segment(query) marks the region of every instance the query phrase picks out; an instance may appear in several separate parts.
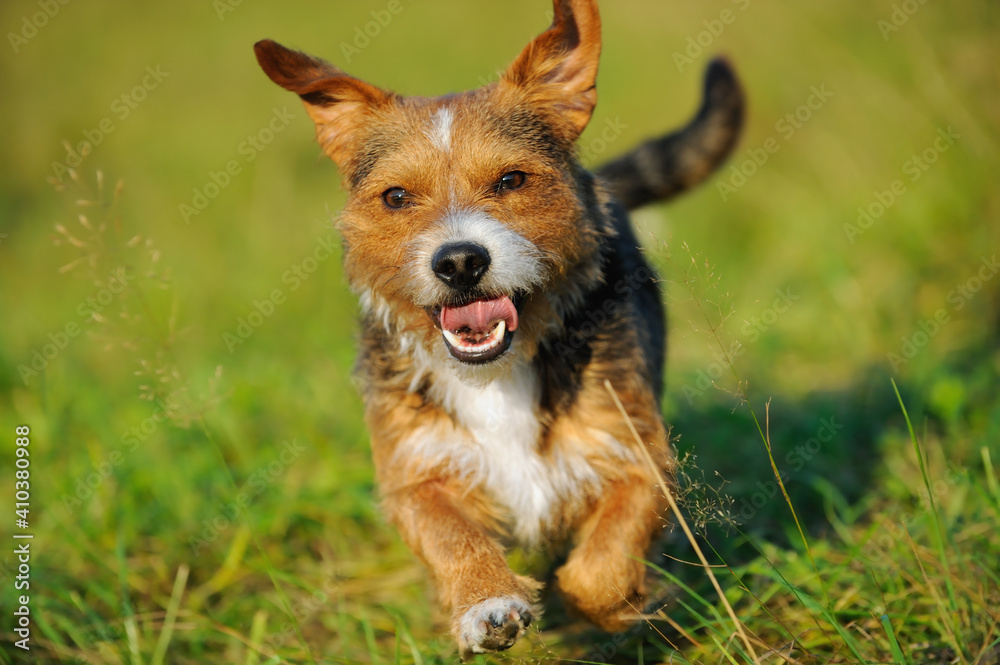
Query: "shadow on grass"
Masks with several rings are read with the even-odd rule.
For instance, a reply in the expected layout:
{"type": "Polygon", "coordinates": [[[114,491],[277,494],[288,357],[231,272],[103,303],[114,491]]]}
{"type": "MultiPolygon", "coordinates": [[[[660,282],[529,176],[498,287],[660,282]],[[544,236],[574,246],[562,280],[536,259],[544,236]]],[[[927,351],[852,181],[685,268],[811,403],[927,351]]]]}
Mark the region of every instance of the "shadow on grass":
{"type": "MultiPolygon", "coordinates": [[[[828,512],[831,503],[865,521],[873,495],[883,502],[893,500],[883,488],[874,486],[884,474],[885,447],[906,425],[886,369],[870,367],[847,390],[808,394],[797,400],[782,396],[770,400],[770,437],[775,464],[810,544],[832,535],[828,512]]],[[[681,472],[683,507],[690,524],[702,535],[702,546],[711,563],[724,562],[735,569],[759,557],[761,544],[802,552],[801,538],[768,459],[766,448],[746,403],[737,407],[720,391],[718,398],[696,409],[683,410],[671,423],[680,459],[691,453],[681,472]],[[719,519],[719,510],[729,514],[719,519]]],[[[932,451],[951,465],[975,467],[978,450],[961,440],[1000,441],[1000,343],[994,338],[975,348],[951,356],[948,361],[898,387],[922,439],[930,432],[949,440],[948,451],[932,451]]],[[[613,635],[573,625],[554,599],[550,599],[546,625],[556,626],[568,657],[581,662],[614,663],[671,662],[672,645],[687,646],[686,638],[661,621],[613,635]]],[[[681,563],[698,559],[680,529],[669,529],[654,547],[651,560],[704,598],[717,599],[701,566],[681,563]]],[[[656,607],[678,617],[679,603],[698,606],[687,591],[672,583],[660,593],[656,607]]],[[[765,427],[764,399],[757,398],[754,405],[761,428],[765,427]]]]}

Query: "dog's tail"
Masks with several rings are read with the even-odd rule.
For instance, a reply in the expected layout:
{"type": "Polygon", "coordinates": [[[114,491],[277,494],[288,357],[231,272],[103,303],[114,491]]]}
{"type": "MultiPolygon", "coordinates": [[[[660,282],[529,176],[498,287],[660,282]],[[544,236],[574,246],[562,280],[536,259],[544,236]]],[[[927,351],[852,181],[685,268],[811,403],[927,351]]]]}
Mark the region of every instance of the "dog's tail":
{"type": "Polygon", "coordinates": [[[744,95],[731,65],[723,58],[715,58],[705,72],[703,99],[698,113],[685,127],[669,134],[646,142],[627,154],[600,167],[595,173],[607,184],[613,196],[627,209],[634,209],[653,202],[668,199],[702,182],[722,163],[732,150],[739,136],[744,117],[744,95]]]}

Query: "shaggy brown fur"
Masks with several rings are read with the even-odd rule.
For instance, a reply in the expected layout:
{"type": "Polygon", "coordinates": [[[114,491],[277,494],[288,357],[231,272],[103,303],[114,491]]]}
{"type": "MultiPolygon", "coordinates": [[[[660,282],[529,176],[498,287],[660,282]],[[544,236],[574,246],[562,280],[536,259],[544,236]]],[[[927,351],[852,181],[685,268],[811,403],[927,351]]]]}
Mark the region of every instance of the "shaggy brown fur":
{"type": "Polygon", "coordinates": [[[568,542],[573,548],[556,577],[559,590],[572,610],[609,631],[635,620],[644,592],[643,558],[662,517],[662,491],[604,385],[610,382],[659,464],[669,471],[671,463],[659,407],[666,329],[654,274],[640,254],[625,209],[673,195],[706,177],[733,147],[742,117],[742,97],[731,70],[722,60],[710,65],[703,108],[686,129],[649,143],[601,169],[597,179],[577,162],[573,145],[588,123],[597,100],[595,85],[600,47],[600,23],[595,0],[555,0],[553,25],[524,49],[499,81],[473,91],[437,98],[404,98],[351,77],[326,62],[264,40],[255,46],[259,63],[272,80],[301,97],[315,124],[320,146],[340,167],[351,194],[338,222],[345,244],[345,271],[364,308],[359,366],[376,470],[385,510],[411,548],[427,565],[452,616],[452,631],[463,655],[510,648],[536,614],[537,581],[515,574],[506,563],[504,543],[568,542]]]}

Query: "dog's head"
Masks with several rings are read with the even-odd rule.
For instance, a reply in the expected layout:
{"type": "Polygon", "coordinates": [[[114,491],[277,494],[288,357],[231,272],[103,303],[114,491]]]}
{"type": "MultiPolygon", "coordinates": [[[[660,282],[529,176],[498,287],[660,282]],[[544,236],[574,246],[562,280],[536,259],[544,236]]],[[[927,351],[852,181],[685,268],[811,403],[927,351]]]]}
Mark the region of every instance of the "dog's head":
{"type": "Polygon", "coordinates": [[[265,39],[254,46],[260,65],[274,82],[300,96],[315,124],[321,148],[339,167],[350,194],[339,223],[345,244],[345,270],[369,315],[397,334],[414,335],[427,354],[461,366],[494,365],[513,347],[531,356],[539,341],[557,326],[562,314],[600,279],[600,207],[590,177],[575,160],[573,144],[589,121],[596,102],[595,82],[600,48],[600,25],[595,0],[555,0],[553,24],[523,50],[499,81],[473,91],[434,98],[402,97],[357,79],[323,61],[265,39]]]}

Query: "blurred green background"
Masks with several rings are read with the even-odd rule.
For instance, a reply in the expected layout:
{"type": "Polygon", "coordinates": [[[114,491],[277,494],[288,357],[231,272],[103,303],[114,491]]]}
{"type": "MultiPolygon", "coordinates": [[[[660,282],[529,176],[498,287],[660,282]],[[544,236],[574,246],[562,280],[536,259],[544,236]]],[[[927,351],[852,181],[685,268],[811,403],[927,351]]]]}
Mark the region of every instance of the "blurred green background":
{"type": "MultiPolygon", "coordinates": [[[[389,2],[248,2],[234,0],[165,3],[8,1],[0,6],[0,425],[11,443],[15,425],[30,425],[36,637],[54,658],[129,662],[125,643],[153,650],[179,566],[189,566],[187,592],[177,630],[202,637],[185,639],[171,662],[227,662],[246,637],[282,624],[269,567],[294,598],[336,579],[322,604],[334,615],[371,618],[372,644],[402,615],[419,642],[436,635],[421,571],[377,513],[360,402],[351,381],[357,306],[342,277],[331,222],[345,200],[335,167],[319,153],[311,123],[295,96],[274,86],[257,67],[251,45],[263,37],[324,57],[358,77],[405,94],[429,95],[469,89],[494,78],[550,20],[546,0],[508,0],[506,3],[400,0],[388,13],[389,2]],[[95,145],[75,169],[76,180],[64,168],[89,138],[95,145]],[[127,288],[111,277],[125,269],[127,288]]],[[[694,450],[709,476],[719,470],[738,507],[769,468],[741,407],[740,390],[761,413],[770,397],[772,429],[790,452],[834,416],[844,427],[834,444],[791,463],[808,508],[817,477],[830,481],[851,502],[880,492],[879,480],[901,473],[887,459],[885,426],[899,426],[893,376],[919,416],[924,433],[950,425],[959,433],[931,453],[940,463],[967,464],[984,445],[1000,458],[1000,7],[994,2],[786,3],[766,0],[617,0],[602,5],[604,45],[598,108],[580,148],[591,166],[678,125],[694,113],[700,96],[701,72],[714,54],[730,56],[745,86],[750,106],[742,142],[728,165],[702,188],[666,206],[649,207],[633,216],[661,274],[671,314],[666,410],[682,449],[694,450]]],[[[13,444],[0,446],[5,497],[13,496],[13,444]]],[[[13,604],[8,559],[0,592],[2,614],[13,604]]],[[[314,612],[305,612],[304,624],[337,631],[314,612]]]]}

